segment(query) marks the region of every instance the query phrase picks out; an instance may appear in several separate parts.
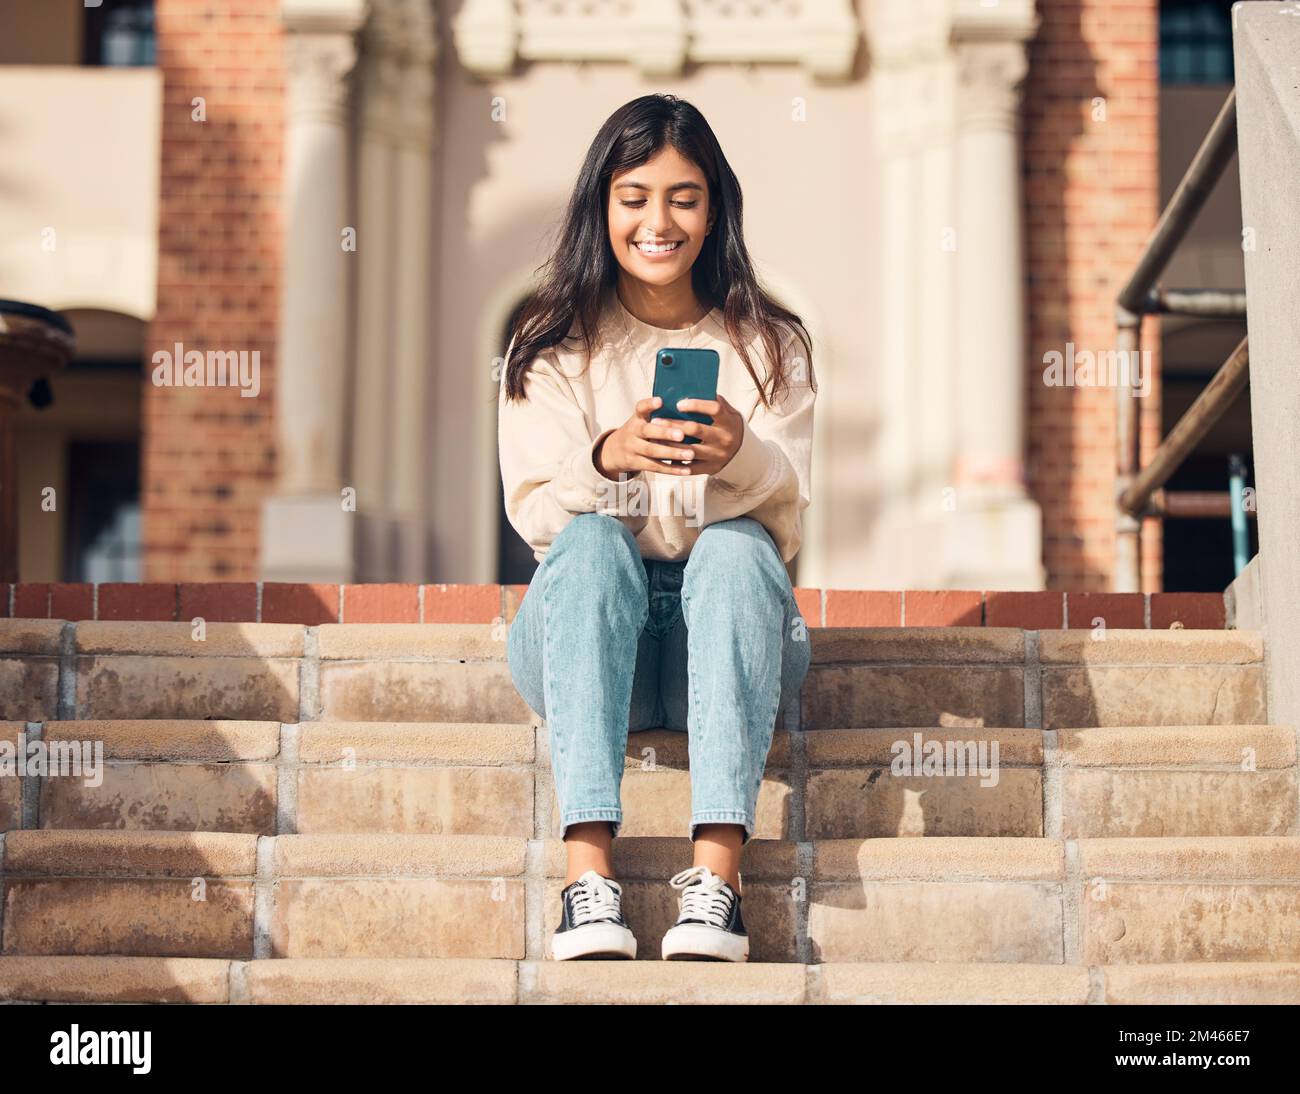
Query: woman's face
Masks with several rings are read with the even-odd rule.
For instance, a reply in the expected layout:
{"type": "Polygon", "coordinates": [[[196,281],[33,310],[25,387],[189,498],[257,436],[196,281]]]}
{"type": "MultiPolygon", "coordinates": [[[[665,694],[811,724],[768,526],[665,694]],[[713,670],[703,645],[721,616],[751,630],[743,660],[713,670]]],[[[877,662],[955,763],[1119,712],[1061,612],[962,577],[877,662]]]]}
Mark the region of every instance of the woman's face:
{"type": "Polygon", "coordinates": [[[669,144],[644,164],[615,174],[611,182],[607,215],[611,246],[622,271],[640,281],[665,288],[690,273],[712,222],[707,181],[702,171],[669,144]],[[645,244],[670,244],[666,249],[645,244]]]}

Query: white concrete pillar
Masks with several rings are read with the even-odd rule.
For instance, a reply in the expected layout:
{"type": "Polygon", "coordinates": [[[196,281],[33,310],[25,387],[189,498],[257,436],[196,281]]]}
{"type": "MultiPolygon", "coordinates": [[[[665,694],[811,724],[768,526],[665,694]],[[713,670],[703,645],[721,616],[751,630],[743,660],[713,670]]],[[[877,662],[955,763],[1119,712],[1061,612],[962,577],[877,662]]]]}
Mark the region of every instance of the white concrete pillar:
{"type": "Polygon", "coordinates": [[[917,283],[919,259],[916,234],[919,168],[911,142],[898,123],[909,117],[908,94],[916,87],[908,72],[892,72],[878,76],[878,101],[892,122],[881,127],[881,205],[878,223],[882,323],[877,343],[878,397],[878,433],[876,486],[879,516],[873,531],[873,563],[871,571],[883,588],[906,587],[912,567],[916,509],[914,473],[917,447],[914,425],[918,379],[919,346],[915,336],[921,308],[917,283]]]}
{"type": "Polygon", "coordinates": [[[1024,43],[1037,26],[1031,0],[1012,0],[987,8],[973,0],[958,0],[952,34],[957,64],[956,123],[957,295],[955,353],[958,399],[958,446],[954,462],[955,520],[946,582],[949,586],[982,589],[1042,589],[1045,575],[1041,560],[1041,512],[1027,494],[1024,478],[1026,427],[1026,327],[1018,123],[1019,86],[1027,71],[1024,43]]]}
{"type": "Polygon", "coordinates": [[[351,428],[353,477],[358,492],[358,577],[362,580],[419,580],[428,576],[426,450],[430,433],[426,397],[432,364],[430,334],[432,245],[435,35],[430,0],[374,0],[362,42],[358,184],[360,281],[357,286],[358,338],[351,428]]]}
{"type": "Polygon", "coordinates": [[[1023,264],[1019,174],[1020,166],[1016,142],[1016,98],[1012,88],[1028,70],[1023,49],[1018,43],[964,44],[959,50],[962,90],[959,96],[957,150],[959,245],[958,353],[960,391],[965,412],[960,419],[960,450],[955,464],[959,482],[983,484],[1000,495],[1015,496],[1022,471],[1025,434],[1023,380],[1025,361],[1023,264]]]}
{"type": "Polygon", "coordinates": [[[1300,724],[1300,593],[1300,553],[1295,549],[1300,527],[1300,489],[1297,484],[1297,453],[1300,449],[1300,373],[1296,368],[1300,333],[1300,310],[1296,306],[1296,287],[1300,282],[1300,234],[1295,231],[1295,214],[1300,202],[1300,123],[1293,71],[1300,48],[1300,18],[1291,4],[1241,4],[1233,9],[1234,44],[1243,225],[1251,230],[1251,244],[1244,249],[1249,335],[1250,398],[1259,553],[1249,569],[1258,571],[1258,614],[1248,622],[1262,629],[1267,685],[1267,715],[1271,724],[1300,724]]]}
{"type": "Polygon", "coordinates": [[[399,58],[401,31],[393,5],[380,3],[373,10],[363,33],[359,73],[358,147],[356,216],[358,237],[356,297],[357,365],[352,376],[351,479],[357,490],[359,511],[366,521],[390,508],[392,448],[388,421],[392,399],[392,357],[396,327],[392,310],[394,288],[391,250],[399,230],[391,187],[398,139],[396,121],[403,70],[399,58]]]}
{"type": "Polygon", "coordinates": [[[344,507],[344,412],[348,361],[350,252],[343,250],[342,232],[347,225],[350,87],[348,77],[356,61],[355,35],[363,15],[363,0],[282,0],[282,17],[287,34],[288,83],[282,288],[276,393],[279,478],[275,495],[267,500],[263,513],[261,571],[266,580],[351,581],[354,515],[344,507]]]}
{"type": "Polygon", "coordinates": [[[433,361],[431,356],[432,238],[434,198],[434,69],[436,50],[428,0],[414,0],[413,6],[424,14],[411,23],[401,88],[398,124],[399,141],[395,195],[400,230],[395,249],[396,282],[395,309],[398,333],[394,349],[395,378],[393,432],[394,460],[392,494],[393,509],[408,531],[421,531],[429,493],[424,478],[426,444],[429,434],[426,398],[433,361]]]}
{"type": "MultiPolygon", "coordinates": [[[[950,486],[954,404],[952,339],[955,275],[953,192],[953,63],[949,47],[947,7],[932,0],[871,0],[870,17],[874,127],[881,185],[875,232],[879,262],[881,321],[876,353],[878,403],[870,408],[878,422],[874,476],[879,501],[866,568],[881,587],[928,587],[942,584],[951,516],[944,507],[945,489],[950,486]]],[[[853,564],[860,581],[864,562],[853,564]]]]}

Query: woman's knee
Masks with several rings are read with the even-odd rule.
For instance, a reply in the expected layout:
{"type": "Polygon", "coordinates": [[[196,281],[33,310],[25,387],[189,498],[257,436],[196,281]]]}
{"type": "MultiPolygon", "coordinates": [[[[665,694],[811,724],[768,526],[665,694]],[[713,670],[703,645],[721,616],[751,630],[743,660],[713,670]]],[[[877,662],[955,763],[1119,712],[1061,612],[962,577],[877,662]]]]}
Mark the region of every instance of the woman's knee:
{"type": "Polygon", "coordinates": [[[605,513],[589,512],[574,514],[556,538],[557,543],[562,537],[568,542],[576,541],[585,542],[601,542],[607,539],[622,539],[635,543],[635,539],[625,525],[615,517],[605,513]]]}
{"type": "Polygon", "coordinates": [[[758,556],[774,555],[780,561],[779,554],[769,532],[757,519],[746,516],[740,516],[711,524],[702,529],[691,551],[692,557],[702,544],[707,551],[734,552],[751,552],[758,556]]]}
{"type": "Polygon", "coordinates": [[[644,563],[634,536],[618,518],[604,514],[582,513],[575,516],[558,535],[543,563],[547,570],[546,579],[548,585],[558,581],[564,589],[579,589],[585,597],[608,591],[630,593],[638,587],[644,593],[648,587],[644,563]]]}
{"type": "Polygon", "coordinates": [[[724,567],[729,574],[747,570],[765,575],[786,596],[792,595],[789,577],[775,544],[766,528],[754,518],[742,516],[715,523],[704,528],[692,546],[686,569],[692,571],[707,567],[724,567]]]}
{"type": "Polygon", "coordinates": [[[589,555],[597,557],[608,557],[611,552],[619,550],[629,551],[639,557],[639,550],[635,538],[627,527],[615,517],[603,513],[586,512],[575,515],[557,535],[550,548],[551,553],[562,551],[566,555],[589,555]]]}

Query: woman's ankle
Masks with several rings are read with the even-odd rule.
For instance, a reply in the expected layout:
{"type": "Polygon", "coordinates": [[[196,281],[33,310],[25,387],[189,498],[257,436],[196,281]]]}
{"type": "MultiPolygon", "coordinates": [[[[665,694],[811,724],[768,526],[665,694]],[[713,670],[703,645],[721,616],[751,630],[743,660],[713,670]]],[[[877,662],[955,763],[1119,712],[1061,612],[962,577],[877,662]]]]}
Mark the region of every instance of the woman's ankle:
{"type": "Polygon", "coordinates": [[[567,869],[566,886],[579,878],[590,869],[611,880],[615,878],[612,863],[612,825],[607,821],[593,821],[570,825],[563,836],[567,851],[567,869]]]}

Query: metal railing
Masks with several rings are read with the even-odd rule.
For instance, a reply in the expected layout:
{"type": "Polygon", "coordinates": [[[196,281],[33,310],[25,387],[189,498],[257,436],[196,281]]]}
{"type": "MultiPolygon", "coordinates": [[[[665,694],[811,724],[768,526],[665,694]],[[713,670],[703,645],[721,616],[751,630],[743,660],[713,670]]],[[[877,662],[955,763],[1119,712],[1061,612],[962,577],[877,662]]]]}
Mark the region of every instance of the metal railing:
{"type": "MultiPolygon", "coordinates": [[[[1164,485],[1245,388],[1249,373],[1248,340],[1243,338],[1209,383],[1158,447],[1146,467],[1140,467],[1138,402],[1133,390],[1137,370],[1128,368],[1126,381],[1117,385],[1116,418],[1117,457],[1115,562],[1112,583],[1114,591],[1141,591],[1140,531],[1143,518],[1233,517],[1235,560],[1244,553],[1244,507],[1235,499],[1242,488],[1238,477],[1234,477],[1232,490],[1220,492],[1166,491],[1164,485]]],[[[1116,299],[1117,347],[1120,362],[1140,361],[1140,329],[1144,314],[1179,314],[1199,317],[1244,318],[1246,314],[1245,292],[1215,290],[1164,290],[1154,286],[1236,151],[1235,89],[1231,90],[1145,246],[1131,278],[1116,299]]]]}

